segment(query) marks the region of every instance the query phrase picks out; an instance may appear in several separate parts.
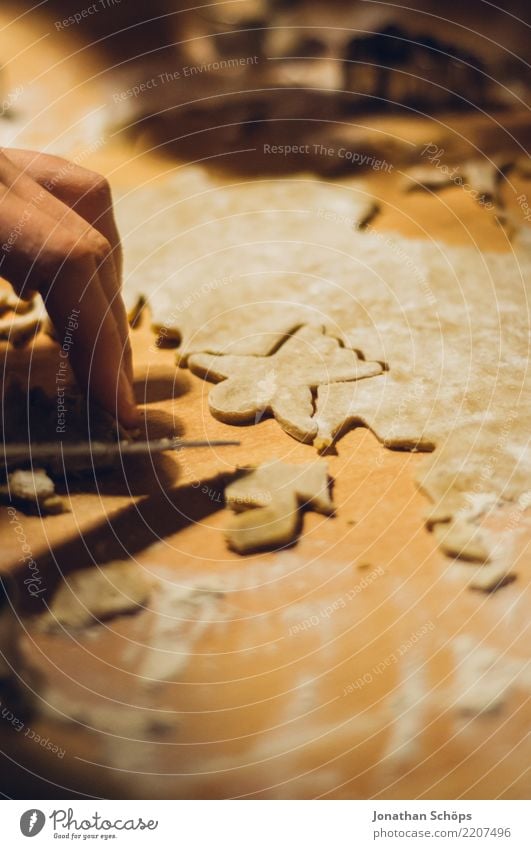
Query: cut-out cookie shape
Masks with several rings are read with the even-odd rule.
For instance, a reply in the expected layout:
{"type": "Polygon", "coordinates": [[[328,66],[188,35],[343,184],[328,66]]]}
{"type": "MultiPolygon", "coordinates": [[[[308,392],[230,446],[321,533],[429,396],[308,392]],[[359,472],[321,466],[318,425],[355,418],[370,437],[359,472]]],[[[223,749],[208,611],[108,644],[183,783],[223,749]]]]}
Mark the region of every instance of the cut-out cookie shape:
{"type": "MultiPolygon", "coordinates": [[[[434,441],[421,425],[416,428],[409,419],[402,418],[395,414],[409,389],[406,385],[401,396],[397,397],[401,386],[394,376],[386,372],[379,378],[378,385],[370,391],[364,391],[364,386],[354,386],[349,383],[335,383],[331,385],[317,387],[316,412],[313,420],[316,426],[314,445],[319,452],[324,452],[347,427],[357,425],[368,427],[385,447],[395,450],[420,451],[432,451],[435,446],[434,441]]],[[[414,397],[415,388],[409,388],[410,395],[414,397]]],[[[425,411],[421,410],[419,419],[425,411]]]]}
{"type": "Polygon", "coordinates": [[[268,357],[248,357],[201,354],[192,356],[188,363],[194,373],[212,381],[222,381],[209,393],[209,410],[219,420],[232,424],[240,424],[258,421],[265,413],[271,413],[287,433],[302,441],[311,442],[317,433],[317,425],[312,419],[314,410],[312,390],[323,384],[357,380],[382,373],[381,363],[362,361],[354,351],[344,347],[334,338],[325,335],[323,328],[305,326],[290,336],[277,352],[268,357]]]}
{"type": "Polygon", "coordinates": [[[286,464],[277,460],[273,460],[246,474],[229,485],[224,492],[227,506],[237,513],[226,533],[227,542],[232,549],[241,554],[288,545],[296,540],[300,530],[302,508],[310,508],[324,515],[331,515],[335,509],[330,494],[327,464],[323,461],[299,465],[286,464]]]}

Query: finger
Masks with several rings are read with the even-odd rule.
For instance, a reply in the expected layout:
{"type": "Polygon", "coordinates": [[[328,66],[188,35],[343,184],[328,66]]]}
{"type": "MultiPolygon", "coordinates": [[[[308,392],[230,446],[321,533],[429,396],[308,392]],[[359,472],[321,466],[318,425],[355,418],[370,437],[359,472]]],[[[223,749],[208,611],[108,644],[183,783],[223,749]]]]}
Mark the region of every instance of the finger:
{"type": "Polygon", "coordinates": [[[104,237],[110,245],[110,251],[114,265],[115,275],[103,281],[104,287],[113,306],[116,321],[124,343],[124,362],[131,381],[133,380],[133,365],[129,321],[121,294],[123,281],[123,250],[114,214],[111,189],[107,180],[94,172],[77,167],[69,175],[69,179],[56,181],[52,190],[54,195],[70,207],[104,237]]]}
{"type": "Polygon", "coordinates": [[[123,255],[121,243],[114,215],[111,190],[108,181],[99,174],[62,158],[37,152],[17,149],[8,149],[5,154],[29,176],[65,204],[74,210],[104,236],[111,244],[116,271],[120,281],[122,277],[123,255]]]}
{"type": "Polygon", "coordinates": [[[37,209],[22,200],[8,188],[2,185],[0,189],[0,207],[2,211],[0,218],[0,235],[2,254],[0,272],[11,284],[21,298],[27,299],[32,292],[41,291],[44,281],[42,265],[50,250],[47,245],[51,230],[57,226],[56,222],[50,219],[37,209]]]}
{"type": "Polygon", "coordinates": [[[93,230],[102,236],[110,248],[101,250],[102,257],[97,265],[100,282],[111,306],[123,345],[123,366],[129,381],[133,381],[133,366],[127,314],[121,295],[122,251],[117,229],[114,220],[110,189],[106,180],[98,175],[60,158],[28,151],[8,150],[6,155],[13,165],[12,188],[25,200],[35,200],[35,182],[41,187],[37,195],[39,205],[47,215],[61,222],[80,238],[91,237],[96,245],[93,230]],[[98,226],[94,228],[92,221],[98,222],[98,226]]]}
{"type": "Polygon", "coordinates": [[[41,211],[27,204],[9,191],[4,190],[0,197],[5,215],[15,226],[17,237],[9,243],[9,250],[4,250],[1,272],[12,284],[17,291],[24,294],[28,288],[40,291],[60,339],[64,338],[69,317],[74,309],[84,313],[71,352],[71,365],[81,386],[88,390],[90,380],[93,397],[106,409],[115,414],[126,427],[134,426],[138,418],[130,384],[122,368],[122,343],[109,303],[99,283],[94,258],[77,244],[71,233],[41,211]]]}
{"type": "Polygon", "coordinates": [[[72,280],[70,263],[66,262],[50,285],[45,297],[45,304],[55,326],[65,334],[73,315],[77,324],[74,339],[69,352],[72,367],[80,384],[98,404],[113,414],[126,428],[138,425],[138,415],[130,383],[122,367],[122,343],[109,302],[97,279],[96,268],[92,259],[88,257],[76,263],[76,283],[72,280]],[[88,281],[85,285],[79,281],[88,281]]]}

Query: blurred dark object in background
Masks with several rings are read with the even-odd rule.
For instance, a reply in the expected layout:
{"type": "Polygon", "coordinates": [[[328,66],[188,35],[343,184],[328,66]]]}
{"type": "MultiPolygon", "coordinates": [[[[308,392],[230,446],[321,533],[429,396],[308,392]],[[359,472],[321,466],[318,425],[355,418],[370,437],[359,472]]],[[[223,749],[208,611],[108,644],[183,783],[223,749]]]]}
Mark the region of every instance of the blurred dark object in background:
{"type": "MultiPolygon", "coordinates": [[[[327,172],[345,168],[348,163],[313,152],[313,145],[354,146],[359,138],[356,124],[369,125],[381,116],[428,117],[444,113],[477,115],[527,110],[531,85],[528,2],[513,0],[502,9],[481,0],[440,3],[423,0],[410,0],[409,8],[371,0],[234,0],[189,8],[185,2],[100,0],[106,10],[87,17],[74,35],[107,55],[108,108],[114,125],[150,146],[184,158],[217,161],[240,168],[247,166],[278,170],[278,157],[266,159],[264,145],[310,146],[301,166],[327,172]]],[[[371,141],[365,141],[365,154],[387,155],[396,161],[408,155],[407,147],[389,133],[387,140],[375,139],[376,151],[366,150],[371,141]]],[[[49,0],[45,9],[65,18],[86,7],[86,0],[49,0]]],[[[292,168],[299,155],[285,155],[286,168],[292,168]]]]}

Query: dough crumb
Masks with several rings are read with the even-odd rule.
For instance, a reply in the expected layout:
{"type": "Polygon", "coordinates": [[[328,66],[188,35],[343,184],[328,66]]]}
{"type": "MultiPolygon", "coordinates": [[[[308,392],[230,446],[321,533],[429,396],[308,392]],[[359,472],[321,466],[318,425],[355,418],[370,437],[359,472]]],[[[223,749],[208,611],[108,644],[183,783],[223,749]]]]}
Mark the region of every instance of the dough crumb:
{"type": "Polygon", "coordinates": [[[67,508],[65,502],[55,491],[54,483],[43,469],[19,470],[9,473],[7,483],[0,488],[0,494],[9,501],[20,503],[22,507],[35,508],[40,512],[55,514],[66,512],[67,508]]]}
{"type": "Polygon", "coordinates": [[[434,533],[441,549],[446,555],[474,562],[488,562],[490,558],[490,549],[486,533],[474,525],[461,519],[457,519],[448,523],[437,523],[434,528],[434,533]]]}

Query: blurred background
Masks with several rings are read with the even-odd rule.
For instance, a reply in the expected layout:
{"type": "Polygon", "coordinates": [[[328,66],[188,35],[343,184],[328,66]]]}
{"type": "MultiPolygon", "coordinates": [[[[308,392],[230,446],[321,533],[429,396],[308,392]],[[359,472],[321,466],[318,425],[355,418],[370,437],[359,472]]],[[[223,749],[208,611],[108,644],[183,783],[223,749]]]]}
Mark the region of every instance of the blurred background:
{"type": "MultiPolygon", "coordinates": [[[[524,2],[513,0],[502,9],[484,1],[436,3],[411,0],[408,7],[372,0],[233,0],[187,8],[193,4],[155,0],[147,3],[122,0],[48,0],[30,14],[47,20],[47,38],[76,42],[80,58],[98,55],[99,77],[106,100],[106,123],[126,133],[140,144],[190,160],[213,160],[231,169],[341,171],[349,165],[333,157],[314,155],[313,145],[363,145],[364,152],[407,163],[413,154],[397,133],[373,132],[389,121],[434,119],[439,126],[468,116],[480,123],[488,116],[497,115],[495,123],[510,124],[510,133],[521,142],[526,138],[530,80],[529,6],[524,2]],[[302,158],[296,150],[282,158],[264,156],[264,144],[311,145],[302,158]]],[[[489,138],[481,138],[481,150],[489,152],[489,138]]],[[[499,150],[498,135],[491,144],[499,150]]]]}

